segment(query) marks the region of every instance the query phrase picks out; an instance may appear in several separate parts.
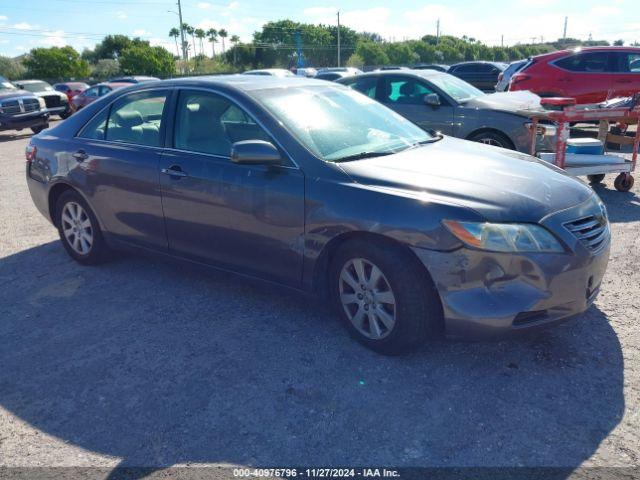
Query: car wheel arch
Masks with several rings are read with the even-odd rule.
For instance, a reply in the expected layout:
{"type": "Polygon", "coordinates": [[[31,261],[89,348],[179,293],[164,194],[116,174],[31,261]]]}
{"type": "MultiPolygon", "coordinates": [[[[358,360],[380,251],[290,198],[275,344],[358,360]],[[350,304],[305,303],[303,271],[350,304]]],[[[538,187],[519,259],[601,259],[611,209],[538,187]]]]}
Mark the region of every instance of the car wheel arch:
{"type": "Polygon", "coordinates": [[[428,277],[429,281],[433,282],[432,278],[428,270],[420,261],[411,248],[407,245],[399,241],[388,236],[377,233],[366,231],[349,231],[338,234],[326,243],[314,263],[312,277],[312,290],[323,295],[328,294],[329,276],[329,269],[332,260],[339,248],[347,242],[355,239],[364,240],[382,245],[388,248],[396,248],[402,250],[410,255],[415,261],[420,263],[426,276],[428,277]]]}
{"type": "Polygon", "coordinates": [[[491,133],[499,135],[505,137],[505,139],[509,141],[511,149],[515,150],[515,143],[511,137],[505,132],[495,128],[489,127],[483,127],[474,130],[466,135],[465,138],[466,140],[470,140],[474,137],[481,134],[486,133],[491,133]]]}
{"type": "Polygon", "coordinates": [[[89,206],[93,212],[102,230],[104,231],[104,226],[98,213],[91,203],[81,191],[68,183],[64,182],[58,182],[50,187],[48,194],[48,209],[50,218],[54,226],[58,227],[55,214],[57,202],[61,195],[68,191],[72,191],[80,195],[89,206]]]}

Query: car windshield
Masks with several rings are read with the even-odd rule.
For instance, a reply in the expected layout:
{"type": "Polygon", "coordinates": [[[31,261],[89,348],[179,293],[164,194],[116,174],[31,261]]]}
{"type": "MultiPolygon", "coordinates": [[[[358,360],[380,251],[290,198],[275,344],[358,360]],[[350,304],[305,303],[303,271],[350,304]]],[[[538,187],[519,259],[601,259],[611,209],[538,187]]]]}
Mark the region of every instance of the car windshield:
{"type": "Polygon", "coordinates": [[[321,159],[334,162],[391,154],[408,148],[439,139],[430,135],[401,116],[368,97],[350,89],[331,87],[307,87],[291,89],[267,89],[254,92],[259,101],[303,144],[312,152],[321,159]]]}
{"type": "Polygon", "coordinates": [[[474,98],[485,95],[485,93],[468,83],[452,75],[446,74],[430,76],[429,80],[435,85],[458,102],[463,103],[474,98]]]}
{"type": "Polygon", "coordinates": [[[52,86],[45,82],[35,82],[31,83],[28,83],[22,84],[22,89],[28,91],[33,92],[50,91],[54,90],[52,86]]]}
{"type": "Polygon", "coordinates": [[[5,77],[0,76],[0,90],[14,90],[17,88],[9,82],[5,77]]]}

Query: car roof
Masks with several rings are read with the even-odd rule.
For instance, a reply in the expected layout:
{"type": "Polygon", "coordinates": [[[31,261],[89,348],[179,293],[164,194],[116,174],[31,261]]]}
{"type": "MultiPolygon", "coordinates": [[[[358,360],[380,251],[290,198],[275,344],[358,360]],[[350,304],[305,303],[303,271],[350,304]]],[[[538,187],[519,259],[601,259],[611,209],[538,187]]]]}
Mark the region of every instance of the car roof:
{"type": "Polygon", "coordinates": [[[387,76],[411,76],[415,77],[426,78],[442,76],[451,76],[448,73],[436,70],[428,69],[422,69],[418,70],[414,69],[403,69],[401,70],[390,70],[380,71],[366,72],[361,74],[348,77],[349,78],[361,78],[369,76],[378,76],[382,77],[387,76]]]}
{"type": "Polygon", "coordinates": [[[42,83],[47,83],[46,81],[42,80],[33,79],[29,79],[27,80],[17,80],[13,83],[25,84],[42,83]]]}
{"type": "Polygon", "coordinates": [[[236,74],[230,75],[221,75],[190,77],[163,80],[152,85],[148,84],[122,84],[127,86],[129,91],[134,91],[141,89],[156,88],[161,86],[178,87],[204,87],[217,86],[224,87],[244,92],[294,87],[315,86],[328,88],[332,84],[322,80],[318,80],[301,76],[282,77],[270,76],[260,76],[236,74]]]}
{"type": "Polygon", "coordinates": [[[489,64],[497,66],[504,66],[508,64],[504,62],[490,61],[484,61],[478,60],[480,61],[469,61],[461,62],[451,65],[451,67],[461,66],[462,65],[485,64],[489,64]]]}
{"type": "Polygon", "coordinates": [[[578,46],[578,47],[550,52],[534,56],[533,58],[539,59],[546,58],[551,58],[560,57],[572,54],[583,52],[612,51],[629,51],[633,52],[640,53],[640,47],[626,46],[598,46],[584,47],[578,46]]]}

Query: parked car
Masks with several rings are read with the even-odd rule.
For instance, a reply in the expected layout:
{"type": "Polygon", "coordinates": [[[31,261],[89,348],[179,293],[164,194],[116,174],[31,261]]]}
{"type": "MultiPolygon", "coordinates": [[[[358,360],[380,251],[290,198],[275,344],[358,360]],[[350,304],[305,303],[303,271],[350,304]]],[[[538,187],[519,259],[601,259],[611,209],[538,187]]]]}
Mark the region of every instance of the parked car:
{"type": "Polygon", "coordinates": [[[69,102],[77,95],[89,88],[88,84],[81,82],[67,82],[63,83],[57,83],[52,86],[57,91],[66,94],[69,102]]]}
{"type": "Polygon", "coordinates": [[[479,89],[486,92],[491,92],[495,91],[495,87],[498,82],[498,76],[507,68],[507,64],[496,62],[475,61],[473,62],[465,62],[452,65],[447,72],[469,83],[479,89]]]}
{"type": "Polygon", "coordinates": [[[347,73],[351,75],[355,75],[363,73],[363,71],[355,67],[326,67],[318,70],[318,73],[325,73],[334,72],[347,73]]]}
{"type": "MultiPolygon", "coordinates": [[[[447,135],[504,148],[513,149],[528,153],[530,149],[530,129],[533,125],[527,117],[517,114],[518,110],[539,103],[539,98],[531,94],[498,93],[486,94],[462,80],[449,74],[431,70],[408,70],[400,71],[366,73],[358,76],[345,78],[338,81],[378,101],[426,130],[435,130],[447,135]]],[[[537,151],[552,150],[556,131],[555,125],[540,125],[538,129],[537,144],[537,151]]]]}
{"type": "Polygon", "coordinates": [[[89,88],[77,95],[72,99],[71,106],[72,111],[77,111],[105,95],[116,89],[131,86],[131,83],[121,82],[104,82],[106,83],[101,83],[89,88]]]}
{"type": "Polygon", "coordinates": [[[317,69],[316,69],[312,67],[305,67],[303,68],[297,68],[295,74],[295,75],[304,77],[311,78],[315,77],[317,74],[317,69]]]}
{"type": "Polygon", "coordinates": [[[135,84],[140,83],[153,82],[160,81],[160,79],[156,77],[148,76],[134,75],[136,76],[124,76],[113,78],[108,80],[108,83],[130,83],[135,84]]]}
{"type": "Polygon", "coordinates": [[[34,133],[38,133],[49,126],[49,113],[46,107],[44,100],[30,92],[18,89],[4,77],[0,76],[0,131],[11,130],[21,130],[25,128],[30,128],[34,133]]]}
{"type": "Polygon", "coordinates": [[[350,77],[354,74],[344,71],[326,71],[324,72],[320,72],[313,78],[317,79],[329,81],[335,81],[346,77],[350,77]]]}
{"type": "Polygon", "coordinates": [[[383,71],[387,71],[404,70],[408,70],[409,68],[405,66],[383,66],[373,70],[377,72],[383,71]]]}
{"type": "Polygon", "coordinates": [[[49,83],[39,80],[22,80],[14,82],[14,84],[17,88],[28,91],[39,97],[44,99],[46,107],[51,115],[57,115],[63,119],[67,118],[72,113],[69,105],[69,101],[66,94],[56,91],[49,83]]]}
{"type": "Polygon", "coordinates": [[[352,335],[365,345],[382,353],[400,353],[442,332],[465,336],[501,335],[562,321],[587,309],[595,299],[608,262],[610,234],[604,206],[590,187],[556,168],[530,156],[427,133],[379,103],[339,84],[301,78],[267,78],[251,81],[236,75],[173,80],[116,91],[32,140],[26,149],[28,186],[36,208],[56,226],[67,253],[80,264],[94,264],[106,259],[110,248],[143,248],[314,292],[326,292],[352,335]]]}
{"type": "Polygon", "coordinates": [[[272,76],[281,77],[292,77],[297,76],[290,71],[285,69],[280,69],[272,68],[274,69],[269,69],[251,70],[243,72],[243,75],[272,76]]]}
{"type": "Polygon", "coordinates": [[[419,64],[411,67],[412,69],[417,70],[434,70],[442,72],[447,72],[449,68],[449,66],[440,64],[419,64]]]}
{"type": "Polygon", "coordinates": [[[510,63],[504,71],[498,75],[498,81],[495,87],[495,92],[503,92],[508,90],[509,83],[512,76],[523,68],[530,60],[521,60],[510,63]]]}
{"type": "Polygon", "coordinates": [[[509,90],[528,90],[544,97],[550,96],[571,97],[581,104],[601,102],[619,96],[630,96],[640,91],[640,48],[628,47],[587,47],[561,51],[534,57],[516,74],[510,79],[509,90]]]}

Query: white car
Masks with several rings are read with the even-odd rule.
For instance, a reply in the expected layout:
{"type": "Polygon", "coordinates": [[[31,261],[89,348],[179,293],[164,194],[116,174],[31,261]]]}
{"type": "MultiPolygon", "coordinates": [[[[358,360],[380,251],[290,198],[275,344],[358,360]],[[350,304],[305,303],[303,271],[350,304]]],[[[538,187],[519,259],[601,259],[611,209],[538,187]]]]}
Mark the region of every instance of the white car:
{"type": "Polygon", "coordinates": [[[56,91],[51,85],[44,81],[38,80],[22,80],[13,82],[17,88],[31,92],[44,100],[46,107],[50,114],[59,116],[64,119],[71,115],[71,111],[68,98],[65,93],[56,91]]]}
{"type": "Polygon", "coordinates": [[[296,76],[290,71],[285,69],[280,69],[274,68],[272,69],[267,69],[251,70],[243,72],[243,75],[270,76],[281,77],[292,77],[296,76]]]}

